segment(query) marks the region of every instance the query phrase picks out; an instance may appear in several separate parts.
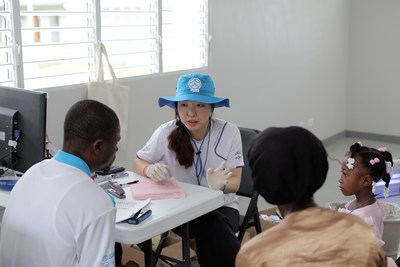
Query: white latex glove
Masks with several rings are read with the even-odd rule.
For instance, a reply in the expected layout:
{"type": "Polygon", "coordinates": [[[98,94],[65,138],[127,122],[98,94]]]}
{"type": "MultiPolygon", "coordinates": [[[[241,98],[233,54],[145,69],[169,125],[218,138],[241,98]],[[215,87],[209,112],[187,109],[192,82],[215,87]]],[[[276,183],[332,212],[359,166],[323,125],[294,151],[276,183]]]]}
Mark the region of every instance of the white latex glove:
{"type": "Polygon", "coordinates": [[[161,181],[167,178],[169,178],[169,166],[161,163],[156,163],[152,165],[150,165],[146,168],[144,172],[147,177],[154,181],[161,181]]]}
{"type": "Polygon", "coordinates": [[[222,190],[225,182],[232,176],[231,168],[227,168],[225,167],[225,163],[222,163],[221,165],[214,169],[210,167],[207,171],[206,176],[207,182],[209,187],[214,190],[222,190]]]}

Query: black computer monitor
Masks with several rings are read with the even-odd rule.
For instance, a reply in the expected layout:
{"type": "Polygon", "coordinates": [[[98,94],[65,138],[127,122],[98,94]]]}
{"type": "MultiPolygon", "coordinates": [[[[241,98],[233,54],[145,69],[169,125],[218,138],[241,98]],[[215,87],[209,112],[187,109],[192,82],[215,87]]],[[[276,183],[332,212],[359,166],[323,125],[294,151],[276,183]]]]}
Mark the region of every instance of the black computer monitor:
{"type": "Polygon", "coordinates": [[[46,122],[47,94],[43,92],[0,86],[0,167],[7,168],[20,172],[24,172],[32,166],[45,158],[46,144],[45,145],[46,133],[46,122]]]}

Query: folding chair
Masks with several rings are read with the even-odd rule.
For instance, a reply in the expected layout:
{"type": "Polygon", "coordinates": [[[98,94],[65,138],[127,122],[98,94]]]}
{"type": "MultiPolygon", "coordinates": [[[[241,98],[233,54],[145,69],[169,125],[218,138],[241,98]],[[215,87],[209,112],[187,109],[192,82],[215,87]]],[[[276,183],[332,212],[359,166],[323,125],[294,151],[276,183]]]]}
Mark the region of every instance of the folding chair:
{"type": "Polygon", "coordinates": [[[242,142],[242,146],[244,161],[244,166],[242,170],[242,175],[240,187],[236,194],[240,196],[246,197],[250,198],[250,202],[247,209],[245,214],[240,216],[240,223],[237,234],[239,240],[242,241],[245,233],[247,229],[254,226],[257,234],[262,232],[259,215],[257,203],[259,194],[254,190],[253,184],[253,180],[251,174],[251,170],[248,163],[248,152],[251,143],[255,137],[259,134],[259,130],[241,127],[239,128],[241,135],[242,142]]]}
{"type": "MultiPolygon", "coordinates": [[[[251,142],[257,135],[261,131],[254,129],[239,127],[241,135],[242,141],[242,146],[244,161],[244,166],[242,170],[242,175],[240,187],[237,193],[237,195],[250,198],[250,202],[247,209],[246,214],[240,216],[240,224],[237,233],[238,239],[242,241],[246,230],[254,225],[257,234],[262,232],[259,216],[258,208],[257,204],[258,198],[258,193],[254,190],[253,185],[253,181],[251,175],[251,169],[249,168],[247,155],[251,142]]],[[[157,263],[158,259],[162,259],[165,262],[180,263],[180,261],[163,255],[161,253],[163,247],[166,239],[168,235],[168,232],[164,232],[161,236],[160,242],[154,252],[155,259],[155,263],[157,263]]]]}

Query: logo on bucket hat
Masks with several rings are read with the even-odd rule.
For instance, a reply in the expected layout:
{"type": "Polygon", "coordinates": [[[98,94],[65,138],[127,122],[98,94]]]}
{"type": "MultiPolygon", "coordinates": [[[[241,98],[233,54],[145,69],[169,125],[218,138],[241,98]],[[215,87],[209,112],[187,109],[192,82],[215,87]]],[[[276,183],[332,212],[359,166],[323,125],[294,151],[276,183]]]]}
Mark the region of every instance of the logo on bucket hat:
{"type": "Polygon", "coordinates": [[[188,87],[189,87],[191,92],[199,92],[202,85],[202,83],[200,79],[196,78],[191,78],[188,82],[188,87]]]}
{"type": "Polygon", "coordinates": [[[209,75],[205,74],[195,73],[191,73],[180,76],[177,83],[176,92],[176,96],[165,96],[159,97],[158,103],[160,107],[167,105],[168,106],[174,109],[176,108],[176,102],[185,101],[193,101],[208,104],[213,104],[215,108],[222,107],[229,107],[229,99],[225,98],[215,97],[215,88],[213,80],[209,75]]]}

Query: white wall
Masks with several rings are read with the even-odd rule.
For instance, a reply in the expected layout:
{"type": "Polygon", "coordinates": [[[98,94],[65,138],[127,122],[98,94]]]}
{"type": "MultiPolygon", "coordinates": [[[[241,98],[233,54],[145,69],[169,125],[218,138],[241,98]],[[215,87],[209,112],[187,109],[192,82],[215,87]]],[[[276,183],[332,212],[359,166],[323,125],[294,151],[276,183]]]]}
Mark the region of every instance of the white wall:
{"type": "Polygon", "coordinates": [[[400,1],[394,0],[377,1],[373,0],[351,0],[349,62],[349,79],[346,98],[347,104],[347,123],[345,127],[349,130],[397,136],[400,136],[400,125],[397,118],[400,95],[400,1]]]}
{"type": "MultiPolygon", "coordinates": [[[[218,96],[230,96],[232,108],[218,111],[218,115],[239,125],[261,129],[271,126],[282,126],[295,125],[304,120],[306,125],[309,118],[314,118],[314,126],[310,128],[321,140],[346,130],[346,91],[348,58],[349,4],[347,0],[342,1],[334,0],[329,1],[311,0],[253,0],[249,1],[233,0],[210,1],[211,48],[210,71],[216,82],[218,96]]],[[[326,186],[322,188],[316,198],[319,203],[324,204],[333,200],[328,198],[334,195],[340,196],[336,178],[331,181],[327,181],[326,186]]],[[[259,209],[271,207],[260,196],[259,209]]],[[[247,201],[241,200],[241,211],[246,205],[247,201]]]]}
{"type": "Polygon", "coordinates": [[[217,94],[231,97],[232,109],[219,112],[225,118],[235,122],[240,125],[262,129],[272,125],[279,126],[298,125],[301,120],[307,124],[308,118],[314,118],[314,126],[310,128],[316,135],[323,139],[345,130],[346,109],[345,102],[347,76],[348,18],[348,0],[332,0],[328,1],[310,0],[253,0],[249,1],[233,0],[210,1],[211,49],[210,72],[216,80],[217,94]]]}

